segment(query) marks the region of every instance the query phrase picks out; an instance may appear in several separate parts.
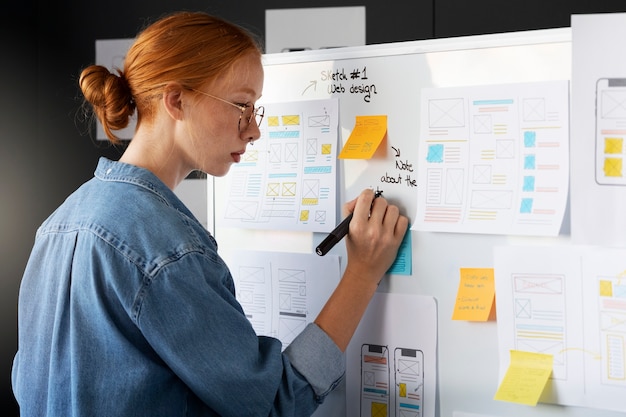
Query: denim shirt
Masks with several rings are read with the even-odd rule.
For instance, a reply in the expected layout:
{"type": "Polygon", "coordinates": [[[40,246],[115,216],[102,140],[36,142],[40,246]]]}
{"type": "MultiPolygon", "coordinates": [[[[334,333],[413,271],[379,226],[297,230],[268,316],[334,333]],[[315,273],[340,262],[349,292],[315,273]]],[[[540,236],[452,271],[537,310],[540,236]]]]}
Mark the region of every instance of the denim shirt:
{"type": "Polygon", "coordinates": [[[19,344],[12,368],[12,386],[23,417],[120,416],[309,416],[344,377],[345,359],[342,352],[320,328],[311,323],[283,352],[279,339],[257,336],[236,300],[233,279],[224,261],[218,256],[216,242],[171,190],[148,170],[101,158],[93,178],[71,195],[40,227],[21,283],[18,308],[19,344]]]}

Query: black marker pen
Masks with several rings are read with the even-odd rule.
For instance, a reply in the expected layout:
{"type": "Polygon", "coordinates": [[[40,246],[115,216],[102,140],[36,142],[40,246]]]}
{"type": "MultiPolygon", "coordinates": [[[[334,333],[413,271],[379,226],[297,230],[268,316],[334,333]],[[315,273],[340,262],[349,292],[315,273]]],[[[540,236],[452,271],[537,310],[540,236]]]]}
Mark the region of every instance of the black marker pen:
{"type": "MultiPolygon", "coordinates": [[[[348,233],[349,229],[349,225],[351,220],[353,216],[353,213],[350,213],[335,229],[331,231],[327,237],[316,247],[316,253],[321,256],[325,255],[329,251],[348,233]]],[[[382,190],[376,190],[374,198],[378,198],[383,194],[382,190]]]]}

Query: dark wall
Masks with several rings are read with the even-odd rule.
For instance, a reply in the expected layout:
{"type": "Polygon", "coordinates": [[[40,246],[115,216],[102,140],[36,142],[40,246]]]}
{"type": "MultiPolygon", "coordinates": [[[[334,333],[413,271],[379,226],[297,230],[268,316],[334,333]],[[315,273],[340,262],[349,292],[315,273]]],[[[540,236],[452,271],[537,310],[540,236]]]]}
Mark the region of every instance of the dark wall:
{"type": "Polygon", "coordinates": [[[434,8],[434,38],[470,35],[553,28],[562,27],[570,27],[571,14],[582,14],[626,11],[626,3],[622,0],[513,0],[509,1],[493,0],[433,0],[434,8]]]}
{"type": "Polygon", "coordinates": [[[11,361],[17,348],[16,309],[19,283],[33,240],[36,228],[65,197],[90,177],[100,155],[117,159],[122,151],[91,140],[94,127],[79,118],[80,99],[76,81],[81,69],[94,61],[96,39],[131,38],[147,21],[174,10],[203,10],[236,22],[261,35],[265,32],[265,9],[303,7],[366,6],[367,44],[570,26],[570,14],[626,10],[623,0],[530,0],[506,2],[493,0],[440,0],[407,2],[403,0],[325,1],[268,1],[242,2],[195,0],[109,0],[101,3],[70,0],[64,3],[15,4],[14,10],[1,17],[2,51],[0,105],[0,185],[0,225],[1,247],[0,297],[2,340],[0,347],[0,406],[6,416],[18,415],[10,384],[11,361]]]}
{"type": "Polygon", "coordinates": [[[36,207],[39,184],[37,180],[37,170],[38,158],[27,143],[36,139],[37,86],[36,82],[37,64],[36,56],[37,44],[36,36],[29,39],[22,38],[16,42],[15,36],[24,36],[27,31],[11,23],[12,19],[17,16],[19,20],[35,22],[36,13],[34,7],[20,5],[14,8],[15,13],[9,18],[8,13],[3,13],[0,19],[0,30],[2,42],[2,63],[0,67],[0,204],[0,302],[0,320],[2,342],[0,346],[0,407],[7,410],[9,416],[17,415],[10,390],[10,364],[16,349],[16,298],[21,274],[27,254],[30,249],[33,226],[41,218],[36,207]]]}

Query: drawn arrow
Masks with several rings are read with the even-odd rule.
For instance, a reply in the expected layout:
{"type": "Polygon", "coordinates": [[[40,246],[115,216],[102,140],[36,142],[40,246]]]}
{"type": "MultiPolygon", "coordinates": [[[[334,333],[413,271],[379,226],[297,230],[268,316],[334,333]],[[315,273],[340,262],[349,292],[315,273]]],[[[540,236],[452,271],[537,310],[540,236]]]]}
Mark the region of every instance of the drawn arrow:
{"type": "Polygon", "coordinates": [[[311,87],[313,87],[314,91],[316,91],[317,80],[312,80],[308,86],[304,89],[301,95],[304,95],[307,90],[311,87]]]}
{"type": "Polygon", "coordinates": [[[573,348],[567,348],[561,349],[558,353],[557,351],[558,354],[563,353],[569,351],[580,351],[586,354],[592,355],[592,359],[596,360],[600,360],[603,358],[602,357],[601,353],[593,352],[592,351],[580,348],[575,348],[571,347],[573,348]]]}

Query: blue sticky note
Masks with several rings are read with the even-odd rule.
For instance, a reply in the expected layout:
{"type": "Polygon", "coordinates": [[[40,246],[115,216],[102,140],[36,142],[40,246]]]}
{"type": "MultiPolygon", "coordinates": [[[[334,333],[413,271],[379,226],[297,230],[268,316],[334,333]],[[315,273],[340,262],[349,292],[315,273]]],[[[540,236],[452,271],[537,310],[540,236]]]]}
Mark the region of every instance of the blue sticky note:
{"type": "Polygon", "coordinates": [[[532,155],[526,155],[524,158],[524,169],[535,169],[535,167],[536,159],[534,154],[530,154],[532,155]]]}
{"type": "Polygon", "coordinates": [[[410,225],[409,225],[399,248],[396,258],[391,266],[387,272],[388,274],[405,275],[412,275],[412,241],[411,234],[410,225]]]}
{"type": "Polygon", "coordinates": [[[536,132],[532,131],[525,131],[524,134],[524,146],[528,148],[533,147],[535,147],[536,137],[536,132]]]}
{"type": "Polygon", "coordinates": [[[440,163],[443,162],[443,152],[444,148],[442,144],[433,144],[428,146],[428,150],[427,161],[428,162],[440,163]]]}
{"type": "Polygon", "coordinates": [[[530,192],[530,191],[534,191],[535,187],[535,176],[524,176],[523,187],[523,191],[530,192]]]}
{"type": "Polygon", "coordinates": [[[531,198],[523,198],[521,202],[520,211],[520,213],[531,213],[532,211],[533,199],[531,198]]]}

